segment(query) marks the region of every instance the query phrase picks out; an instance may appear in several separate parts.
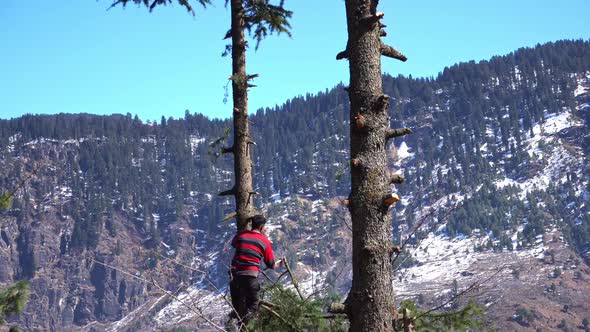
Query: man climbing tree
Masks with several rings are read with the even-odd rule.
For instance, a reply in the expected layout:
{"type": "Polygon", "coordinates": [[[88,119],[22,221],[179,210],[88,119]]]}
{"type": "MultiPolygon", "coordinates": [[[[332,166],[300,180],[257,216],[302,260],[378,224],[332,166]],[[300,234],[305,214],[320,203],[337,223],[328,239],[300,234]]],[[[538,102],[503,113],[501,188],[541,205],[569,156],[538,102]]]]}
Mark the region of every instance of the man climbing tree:
{"type": "MultiPolygon", "coordinates": [[[[236,225],[238,230],[247,229],[248,219],[258,213],[254,209],[253,197],[257,193],[253,190],[252,179],[252,167],[250,147],[254,143],[250,138],[248,118],[247,97],[248,88],[253,87],[250,81],[259,76],[258,74],[246,74],[246,49],[248,45],[245,36],[246,30],[256,42],[256,49],[259,44],[268,34],[277,33],[285,33],[290,35],[290,26],[288,19],[292,16],[292,12],[284,8],[284,0],[280,1],[278,5],[271,4],[269,0],[226,0],[225,4],[230,4],[231,12],[231,28],[224,38],[231,38],[231,45],[227,45],[226,51],[231,50],[232,62],[232,74],[230,78],[232,83],[234,139],[232,147],[223,148],[223,153],[232,153],[234,157],[234,170],[235,184],[231,189],[221,192],[219,196],[234,196],[236,203],[236,211],[229,216],[235,216],[237,220],[236,225]]],[[[159,5],[171,4],[173,0],[117,0],[111,6],[115,6],[120,4],[124,6],[128,3],[144,4],[150,11],[159,5]]],[[[178,0],[179,4],[194,14],[190,0],[178,0]]],[[[194,2],[204,6],[211,4],[212,0],[195,0],[194,2]]]]}
{"type": "Polygon", "coordinates": [[[262,259],[268,268],[274,269],[276,262],[275,262],[271,245],[269,241],[263,232],[266,221],[265,217],[261,215],[257,215],[251,218],[252,230],[242,230],[232,239],[232,245],[235,249],[235,253],[232,260],[230,289],[232,300],[232,305],[244,324],[248,322],[258,310],[259,302],[258,294],[260,287],[257,278],[259,273],[259,269],[262,259]]]}
{"type": "Polygon", "coordinates": [[[351,167],[351,194],[345,202],[351,214],[353,234],[353,274],[352,287],[345,302],[344,311],[349,316],[351,331],[393,331],[396,314],[393,295],[391,259],[394,249],[390,236],[391,222],[388,211],[390,206],[400,198],[391,192],[390,185],[404,180],[398,175],[391,174],[387,168],[386,155],[386,147],[389,139],[409,133],[409,129],[390,129],[388,115],[389,97],[382,92],[381,55],[395,58],[406,62],[406,57],[392,47],[384,44],[380,37],[386,35],[380,20],[385,14],[377,11],[378,0],[345,0],[348,31],[348,40],[346,49],[338,54],[336,59],[349,59],[350,85],[348,89],[350,102],[350,145],[351,167]]]}

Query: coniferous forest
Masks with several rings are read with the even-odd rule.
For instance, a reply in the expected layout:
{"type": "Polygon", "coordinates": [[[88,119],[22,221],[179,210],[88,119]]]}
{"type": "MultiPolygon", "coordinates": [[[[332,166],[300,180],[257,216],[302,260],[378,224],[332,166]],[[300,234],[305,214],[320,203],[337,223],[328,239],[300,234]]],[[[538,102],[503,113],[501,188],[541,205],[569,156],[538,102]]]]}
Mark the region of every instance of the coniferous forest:
{"type": "MultiPolygon", "coordinates": [[[[424,213],[441,206],[443,198],[458,205],[450,211],[435,211],[432,223],[447,220],[437,231],[453,239],[488,233],[488,239],[472,249],[479,251],[519,250],[532,247],[548,229],[555,228],[580,257],[590,262],[590,176],[589,151],[590,95],[575,93],[581,84],[590,84],[590,41],[557,41],[520,50],[485,61],[462,63],[445,68],[437,77],[423,78],[383,75],[383,92],[390,96],[389,114],[392,128],[411,128],[413,133],[390,143],[391,169],[401,169],[406,182],[395,189],[404,200],[393,209],[392,239],[403,238],[424,213]],[[526,189],[518,184],[536,178],[548,179],[526,189]],[[564,125],[554,119],[564,117],[565,129],[550,126],[564,125]]],[[[140,235],[139,245],[147,250],[165,248],[179,252],[191,246],[219,248],[219,241],[232,233],[232,224],[221,220],[232,211],[233,199],[216,195],[231,186],[232,159],[220,150],[232,141],[232,121],[207,118],[198,109],[186,110],[184,118],[140,119],[134,114],[92,115],[81,109],[79,114],[29,115],[0,121],[0,190],[9,191],[30,174],[34,174],[22,190],[16,194],[9,209],[0,213],[0,219],[20,230],[13,240],[2,230],[4,243],[17,243],[17,268],[12,272],[0,272],[2,282],[12,278],[34,278],[46,268],[32,243],[39,241],[30,220],[58,218],[66,224],[58,232],[60,255],[76,255],[85,251],[102,252],[104,241],[122,242],[120,235],[132,231],[140,235]],[[178,235],[180,225],[188,225],[194,234],[193,244],[178,235]],[[51,197],[64,197],[58,205],[51,197]]],[[[256,207],[266,212],[285,233],[276,243],[286,257],[306,261],[290,242],[306,234],[325,234],[316,245],[331,249],[317,258],[327,264],[348,250],[337,243],[336,225],[343,226],[339,218],[298,210],[296,197],[325,201],[348,196],[350,188],[349,165],[349,101],[342,84],[325,91],[298,96],[274,108],[259,109],[249,117],[252,140],[257,144],[252,150],[254,190],[258,192],[256,207]],[[280,223],[285,211],[296,226],[280,223]]],[[[220,259],[213,272],[219,285],[226,284],[223,267],[226,262],[220,259]]],[[[95,308],[92,314],[98,319],[113,319],[123,314],[95,308]]],[[[419,231],[408,243],[416,245],[422,235],[419,231]]],[[[85,322],[81,310],[73,324],[85,322]]],[[[146,264],[157,265],[157,257],[146,264]]],[[[107,295],[94,295],[103,300],[107,295]]]]}

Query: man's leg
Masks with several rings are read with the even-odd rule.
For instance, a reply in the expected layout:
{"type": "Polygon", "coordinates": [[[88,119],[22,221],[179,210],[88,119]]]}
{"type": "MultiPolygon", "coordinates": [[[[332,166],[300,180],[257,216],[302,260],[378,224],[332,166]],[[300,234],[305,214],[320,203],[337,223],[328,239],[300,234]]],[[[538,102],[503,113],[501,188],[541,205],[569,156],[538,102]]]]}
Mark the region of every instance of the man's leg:
{"type": "MultiPolygon", "coordinates": [[[[240,284],[238,280],[238,276],[233,275],[230,284],[230,293],[232,301],[232,305],[235,310],[236,311],[232,310],[233,316],[237,313],[241,318],[245,314],[244,310],[243,302],[243,297],[241,293],[240,284]]],[[[234,318],[238,318],[237,316],[234,318]]]]}
{"type": "Polygon", "coordinates": [[[260,285],[257,278],[252,276],[246,276],[244,282],[244,286],[246,306],[246,313],[244,319],[247,323],[255,315],[259,308],[259,301],[258,294],[260,290],[260,285]]]}

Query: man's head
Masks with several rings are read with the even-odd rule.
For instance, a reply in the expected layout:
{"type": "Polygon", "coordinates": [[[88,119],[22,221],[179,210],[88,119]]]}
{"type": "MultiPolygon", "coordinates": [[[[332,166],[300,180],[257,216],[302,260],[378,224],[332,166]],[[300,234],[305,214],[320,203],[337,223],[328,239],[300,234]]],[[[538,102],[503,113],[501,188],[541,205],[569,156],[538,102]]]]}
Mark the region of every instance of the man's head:
{"type": "Polygon", "coordinates": [[[262,230],[266,222],[266,218],[262,215],[256,215],[251,218],[252,225],[252,229],[255,230],[262,230]]]}

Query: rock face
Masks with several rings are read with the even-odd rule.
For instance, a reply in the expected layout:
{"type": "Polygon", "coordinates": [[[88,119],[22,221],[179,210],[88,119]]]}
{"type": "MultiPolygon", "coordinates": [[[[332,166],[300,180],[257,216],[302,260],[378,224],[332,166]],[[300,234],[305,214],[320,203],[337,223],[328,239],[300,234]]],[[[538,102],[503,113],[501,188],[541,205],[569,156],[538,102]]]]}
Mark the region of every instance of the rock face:
{"type": "MultiPolygon", "coordinates": [[[[23,147],[16,156],[24,164],[37,165],[37,169],[15,196],[12,209],[2,212],[0,236],[0,283],[7,283],[23,278],[29,280],[31,293],[26,310],[19,318],[19,323],[25,331],[64,331],[72,328],[97,325],[101,322],[112,322],[120,319],[155,296],[160,296],[145,282],[131,276],[157,280],[163,287],[171,288],[190,276],[163,269],[157,269],[157,251],[151,251],[141,244],[146,234],[141,228],[135,228],[124,210],[113,214],[108,221],[117,234],[108,231],[104,225],[99,225],[99,238],[96,247],[74,247],[72,241],[76,220],[65,211],[74,203],[66,169],[72,166],[66,162],[68,157],[79,154],[78,145],[52,141],[45,141],[23,147]],[[34,162],[30,158],[35,153],[40,154],[34,162]],[[112,269],[96,262],[104,263],[121,270],[112,269]]],[[[190,243],[195,241],[191,232],[174,231],[176,241],[184,245],[173,253],[179,258],[191,251],[190,243]]],[[[182,218],[174,227],[191,229],[182,218]]],[[[100,223],[107,223],[106,217],[100,223]]],[[[88,203],[81,201],[82,206],[88,203]]]]}

